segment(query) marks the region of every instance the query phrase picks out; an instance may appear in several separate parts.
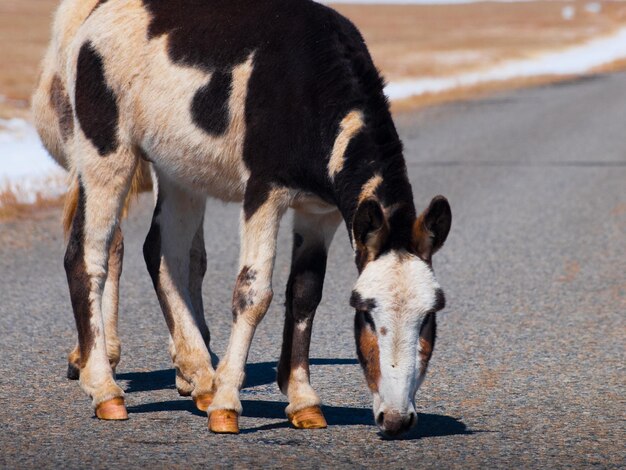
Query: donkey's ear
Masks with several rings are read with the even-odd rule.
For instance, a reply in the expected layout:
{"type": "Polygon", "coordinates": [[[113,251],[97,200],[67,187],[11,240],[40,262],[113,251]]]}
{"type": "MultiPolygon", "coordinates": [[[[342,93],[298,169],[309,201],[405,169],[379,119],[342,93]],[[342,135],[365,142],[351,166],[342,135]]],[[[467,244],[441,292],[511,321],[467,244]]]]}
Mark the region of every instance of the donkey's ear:
{"type": "Polygon", "coordinates": [[[369,257],[373,258],[377,255],[388,234],[388,224],[386,220],[380,203],[374,199],[367,199],[360,203],[353,218],[352,227],[355,241],[357,247],[365,247],[369,253],[369,257]]]}
{"type": "Polygon", "coordinates": [[[450,206],[446,198],[442,196],[436,196],[431,202],[429,206],[415,221],[413,226],[412,243],[416,252],[422,259],[430,261],[432,256],[445,242],[450,230],[452,216],[450,206]]]}

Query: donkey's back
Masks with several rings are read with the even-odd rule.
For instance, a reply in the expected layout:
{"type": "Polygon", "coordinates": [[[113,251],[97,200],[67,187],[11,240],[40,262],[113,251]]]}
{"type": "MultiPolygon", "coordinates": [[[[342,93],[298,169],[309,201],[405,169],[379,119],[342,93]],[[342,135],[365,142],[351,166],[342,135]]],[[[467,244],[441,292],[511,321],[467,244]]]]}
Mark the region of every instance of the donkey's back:
{"type": "Polygon", "coordinates": [[[357,30],[333,10],[308,0],[212,0],[208,1],[113,0],[94,3],[81,26],[64,33],[73,36],[56,60],[65,62],[59,65],[62,92],[74,100],[75,113],[82,132],[101,157],[122,151],[138,153],[176,181],[225,200],[242,200],[251,173],[262,172],[293,187],[305,187],[325,193],[319,169],[332,146],[339,120],[364,100],[364,88],[354,86],[367,68],[375,85],[378,77],[357,30]]]}

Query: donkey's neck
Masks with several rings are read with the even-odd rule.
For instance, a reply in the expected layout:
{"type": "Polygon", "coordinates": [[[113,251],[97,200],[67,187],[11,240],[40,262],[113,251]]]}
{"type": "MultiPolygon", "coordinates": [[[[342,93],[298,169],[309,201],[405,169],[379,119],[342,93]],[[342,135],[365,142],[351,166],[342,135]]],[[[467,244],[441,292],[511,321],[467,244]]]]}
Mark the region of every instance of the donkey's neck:
{"type": "Polygon", "coordinates": [[[380,203],[390,227],[390,243],[392,247],[402,248],[410,237],[411,228],[416,215],[412,190],[407,173],[406,165],[402,152],[402,145],[393,127],[392,132],[388,132],[386,141],[375,141],[371,132],[367,132],[355,138],[354,145],[351,145],[345,159],[346,165],[345,170],[336,178],[334,186],[335,199],[344,219],[353,243],[352,222],[359,204],[368,199],[374,199],[380,203]]]}

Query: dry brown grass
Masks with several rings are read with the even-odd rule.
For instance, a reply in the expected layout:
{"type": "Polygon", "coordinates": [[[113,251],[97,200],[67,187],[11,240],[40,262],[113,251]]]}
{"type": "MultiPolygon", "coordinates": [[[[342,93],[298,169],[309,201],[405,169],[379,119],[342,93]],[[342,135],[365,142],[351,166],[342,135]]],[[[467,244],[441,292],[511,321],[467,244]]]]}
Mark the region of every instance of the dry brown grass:
{"type": "Polygon", "coordinates": [[[626,4],[618,2],[602,2],[602,11],[596,14],[584,11],[587,1],[570,2],[480,3],[460,5],[370,5],[333,5],[336,9],[353,20],[363,33],[376,63],[388,80],[429,76],[443,76],[471,71],[495,65],[506,60],[527,58],[547,50],[557,50],[583,42],[595,37],[609,34],[618,28],[626,25],[626,4]],[[577,14],[571,21],[564,21],[561,13],[564,5],[575,6],[577,14]]]}
{"type": "Polygon", "coordinates": [[[28,113],[29,100],[37,80],[39,64],[43,56],[50,34],[52,14],[59,2],[53,0],[0,0],[0,94],[9,99],[9,102],[0,102],[0,117],[25,117],[28,113]]]}
{"type": "Polygon", "coordinates": [[[626,57],[601,66],[593,69],[592,72],[595,73],[608,73],[626,70],[626,57]]]}
{"type": "Polygon", "coordinates": [[[20,183],[10,182],[2,182],[0,185],[0,221],[9,219],[30,217],[37,213],[53,208],[57,208],[62,206],[65,199],[64,190],[67,186],[67,176],[61,172],[56,172],[46,176],[40,176],[34,181],[29,181],[20,183]],[[33,194],[33,188],[40,188],[37,192],[33,194]]]}
{"type": "Polygon", "coordinates": [[[0,221],[7,220],[11,220],[23,218],[30,218],[37,213],[54,208],[55,209],[62,207],[65,200],[65,195],[54,197],[45,196],[37,194],[34,202],[29,203],[21,202],[22,200],[14,189],[9,188],[0,191],[0,221]]]}

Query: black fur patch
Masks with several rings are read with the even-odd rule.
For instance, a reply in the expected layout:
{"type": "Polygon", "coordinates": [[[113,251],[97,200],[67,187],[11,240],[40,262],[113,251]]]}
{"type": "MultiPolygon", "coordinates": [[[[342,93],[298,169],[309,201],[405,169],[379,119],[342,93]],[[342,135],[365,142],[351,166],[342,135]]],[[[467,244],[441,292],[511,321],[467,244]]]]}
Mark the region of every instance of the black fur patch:
{"type": "Polygon", "coordinates": [[[80,368],[84,367],[89,357],[95,341],[95,334],[91,325],[92,307],[89,297],[91,281],[86,269],[84,254],[84,240],[86,200],[85,192],[81,182],[79,182],[79,192],[78,203],[64,259],[64,264],[70,292],[70,296],[77,328],[80,352],[80,368]]]}
{"type": "Polygon", "coordinates": [[[293,236],[293,244],[294,248],[298,248],[301,246],[302,246],[304,240],[302,236],[298,233],[294,233],[293,236]]]}
{"type": "Polygon", "coordinates": [[[317,307],[321,301],[326,267],[327,255],[325,248],[321,246],[316,248],[308,248],[305,253],[301,253],[293,262],[287,289],[287,308],[297,322],[310,318],[314,314],[317,307]]]}
{"type": "Polygon", "coordinates": [[[175,328],[175,323],[172,312],[160,282],[161,248],[161,231],[158,219],[161,211],[162,195],[158,193],[150,229],[143,245],[143,251],[144,259],[165,318],[166,323],[172,336],[174,336],[175,328]]]}
{"type": "Polygon", "coordinates": [[[271,186],[260,181],[254,180],[249,180],[245,192],[243,206],[245,218],[247,222],[267,200],[271,187],[271,186]]]}
{"type": "Polygon", "coordinates": [[[452,217],[450,205],[445,197],[441,196],[436,196],[431,202],[427,210],[424,220],[424,224],[427,230],[433,234],[432,243],[432,251],[431,255],[441,248],[445,242],[449,233],[451,226],[452,217]]]}
{"type": "Polygon", "coordinates": [[[217,69],[213,74],[209,83],[197,91],[193,99],[191,107],[191,112],[194,123],[210,135],[218,136],[223,134],[227,131],[230,118],[229,107],[229,99],[231,94],[233,77],[231,71],[225,72],[217,69]]]}
{"type": "Polygon", "coordinates": [[[210,333],[204,317],[204,311],[202,295],[202,282],[207,269],[207,257],[204,240],[203,221],[202,221],[193,239],[189,254],[189,289],[191,297],[191,301],[195,314],[195,321],[200,331],[207,348],[210,352],[210,333]]]}
{"type": "Polygon", "coordinates": [[[106,83],[103,60],[101,56],[90,42],[86,42],[81,48],[78,56],[75,98],[76,114],[80,125],[85,135],[97,149],[100,156],[106,156],[115,151],[119,144],[117,135],[118,127],[118,110],[116,98],[113,92],[106,83]]]}
{"type": "Polygon", "coordinates": [[[147,268],[154,284],[157,285],[158,281],[161,259],[161,241],[160,226],[158,221],[158,217],[160,213],[162,200],[158,194],[150,228],[143,246],[143,253],[147,268]]]}
{"type": "Polygon", "coordinates": [[[238,275],[235,288],[233,293],[232,306],[233,321],[236,321],[238,316],[247,309],[254,305],[254,300],[255,292],[251,287],[256,278],[257,274],[256,270],[252,269],[248,266],[244,266],[238,275]]]}
{"type": "Polygon", "coordinates": [[[70,380],[79,380],[80,376],[80,370],[76,365],[72,363],[68,363],[68,369],[67,367],[66,377],[70,380]]]}
{"type": "Polygon", "coordinates": [[[364,312],[368,312],[376,308],[377,305],[375,299],[363,299],[361,295],[356,291],[353,290],[351,295],[350,302],[350,306],[354,308],[355,310],[364,312]]]}
{"type": "Polygon", "coordinates": [[[436,295],[435,304],[433,308],[433,312],[437,312],[444,309],[446,305],[446,299],[443,290],[439,288],[438,290],[437,288],[435,295],[436,295]]]}
{"type": "Polygon", "coordinates": [[[374,200],[365,200],[359,205],[357,210],[353,219],[353,230],[356,241],[362,244],[366,244],[369,235],[381,229],[384,223],[384,215],[380,204],[374,200]]]}
{"type": "Polygon", "coordinates": [[[368,261],[369,257],[367,250],[364,248],[357,248],[355,251],[355,258],[354,256],[356,266],[359,274],[362,272],[366,265],[368,261]]]}
{"type": "Polygon", "coordinates": [[[324,246],[304,249],[302,253],[297,253],[300,246],[296,242],[296,234],[294,234],[294,245],[291,270],[286,293],[286,310],[281,353],[277,374],[277,381],[281,390],[286,393],[291,370],[301,367],[308,372],[309,368],[309,352],[313,319],[317,308],[321,300],[326,269],[327,253],[324,246]],[[296,323],[305,322],[307,326],[303,331],[296,327],[296,323]]]}
{"type": "Polygon", "coordinates": [[[58,75],[54,75],[51,86],[50,95],[50,102],[56,113],[59,127],[62,139],[64,142],[73,135],[74,128],[73,113],[70,101],[65,88],[59,76],[58,75]]]}

